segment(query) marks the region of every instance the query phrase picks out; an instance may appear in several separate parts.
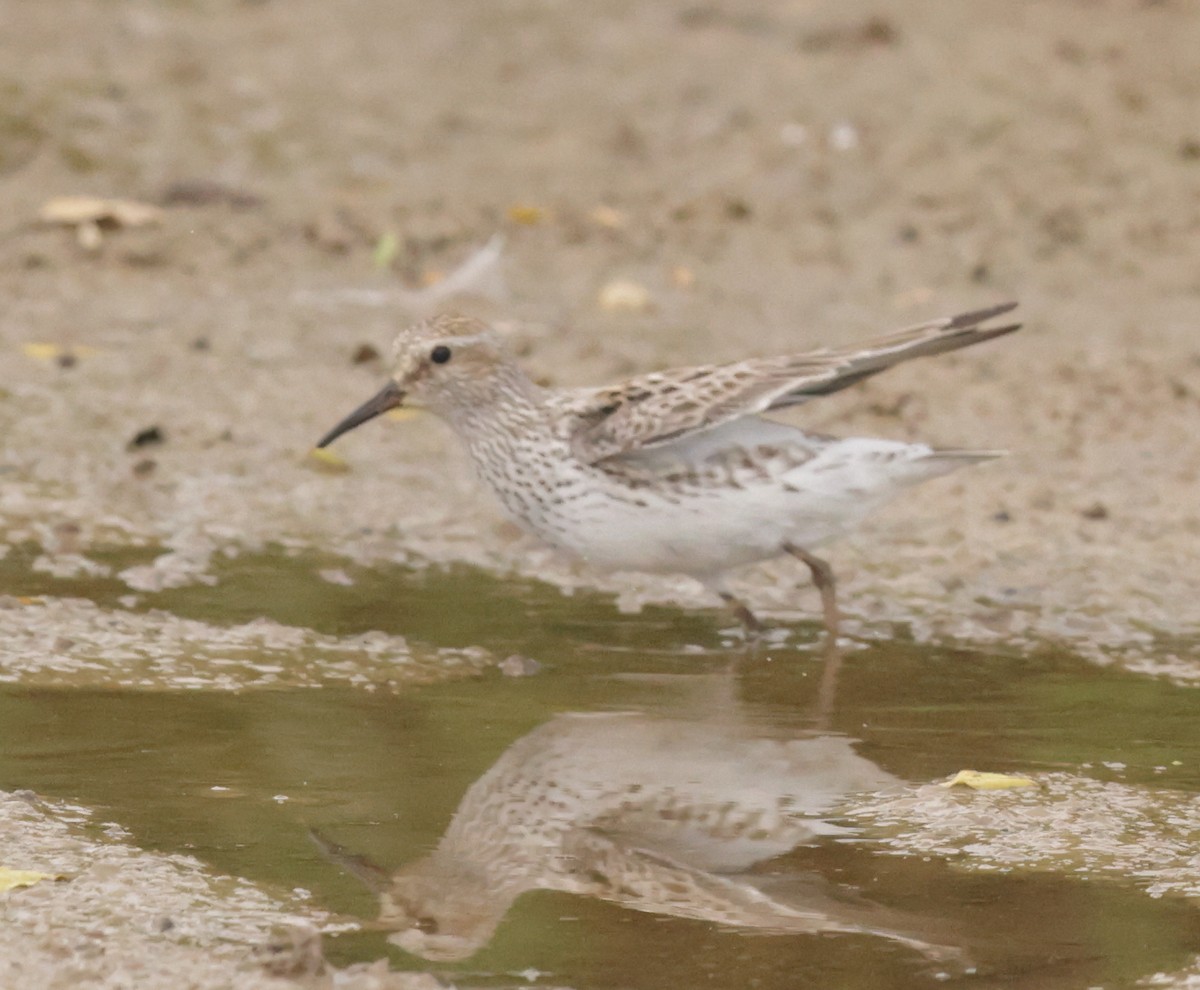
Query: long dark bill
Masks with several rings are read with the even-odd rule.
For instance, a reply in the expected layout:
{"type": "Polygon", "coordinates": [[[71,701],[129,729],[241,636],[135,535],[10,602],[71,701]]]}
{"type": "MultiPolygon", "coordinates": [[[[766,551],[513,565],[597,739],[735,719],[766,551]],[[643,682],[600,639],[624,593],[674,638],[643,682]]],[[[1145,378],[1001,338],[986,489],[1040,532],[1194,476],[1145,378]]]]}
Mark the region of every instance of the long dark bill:
{"type": "Polygon", "coordinates": [[[324,448],[345,433],[370,420],[402,404],[404,394],[394,381],[389,381],[378,393],[341,421],[316,444],[317,448],[324,448]]]}

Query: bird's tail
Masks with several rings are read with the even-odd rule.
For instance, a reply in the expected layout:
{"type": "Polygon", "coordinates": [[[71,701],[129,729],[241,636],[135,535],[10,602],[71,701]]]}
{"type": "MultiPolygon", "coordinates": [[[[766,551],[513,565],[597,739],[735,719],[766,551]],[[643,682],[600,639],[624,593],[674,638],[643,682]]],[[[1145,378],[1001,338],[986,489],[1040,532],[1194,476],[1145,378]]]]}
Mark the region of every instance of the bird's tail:
{"type": "Polygon", "coordinates": [[[1008,456],[1009,452],[1005,450],[988,450],[949,448],[935,448],[927,457],[936,460],[944,460],[954,466],[965,466],[1008,456]]]}
{"type": "Polygon", "coordinates": [[[929,453],[913,462],[912,466],[916,476],[913,480],[918,481],[935,478],[961,468],[1006,456],[1008,452],[1001,450],[978,450],[949,448],[941,449],[935,448],[929,453]]]}

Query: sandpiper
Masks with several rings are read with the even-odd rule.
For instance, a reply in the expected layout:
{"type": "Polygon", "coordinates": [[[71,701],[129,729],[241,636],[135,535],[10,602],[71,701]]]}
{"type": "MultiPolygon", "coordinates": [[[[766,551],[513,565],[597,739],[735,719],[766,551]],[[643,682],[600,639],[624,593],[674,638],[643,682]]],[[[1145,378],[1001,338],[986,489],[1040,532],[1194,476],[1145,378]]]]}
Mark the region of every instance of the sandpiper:
{"type": "Polygon", "coordinates": [[[402,331],[396,339],[393,376],[381,390],[321,438],[319,447],[388,410],[404,404],[426,408],[447,421],[465,443],[479,475],[516,522],[546,542],[604,570],[679,573],[696,578],[729,604],[749,634],[760,628],[757,618],[726,586],[725,574],[742,565],[790,554],[805,562],[821,595],[825,625],[836,640],[839,617],[832,568],[812,550],[841,535],[904,488],[1003,452],[935,448],[925,444],[866,438],[834,438],[764,419],[761,414],[836,392],[906,360],[958,349],[1015,331],[1021,325],[982,326],[1017,306],[1006,304],[917,325],[857,346],[656,372],[603,388],[541,388],[511,358],[497,333],[476,319],[442,314],[402,331]]]}
{"type": "Polygon", "coordinates": [[[436,848],[392,873],[314,832],[309,833],[326,856],[368,885],[380,897],[380,917],[373,926],[393,931],[388,940],[425,959],[446,962],[469,958],[489,943],[515,901],[527,891],[548,890],[605,901],[665,918],[685,918],[759,934],[849,933],[887,938],[945,963],[964,958],[946,939],[954,931],[930,918],[841,895],[830,880],[788,867],[756,868],[831,835],[845,836],[850,830],[834,821],[856,796],[893,787],[899,780],[855,751],[855,742],[840,734],[771,739],[727,697],[718,718],[697,719],[629,712],[564,712],[512,744],[466,792],[436,848]]]}

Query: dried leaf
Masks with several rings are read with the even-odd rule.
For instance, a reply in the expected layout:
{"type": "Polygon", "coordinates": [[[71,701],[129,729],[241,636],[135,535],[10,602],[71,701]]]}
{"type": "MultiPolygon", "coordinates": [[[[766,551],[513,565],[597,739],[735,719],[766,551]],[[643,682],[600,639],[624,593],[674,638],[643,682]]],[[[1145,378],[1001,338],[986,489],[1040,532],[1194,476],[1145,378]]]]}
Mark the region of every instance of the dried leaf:
{"type": "Polygon", "coordinates": [[[1030,778],[1020,775],[1015,775],[969,770],[961,770],[950,778],[939,785],[943,787],[965,786],[977,790],[1000,790],[1036,786],[1036,782],[1030,778]]]}
{"type": "Polygon", "coordinates": [[[89,220],[76,225],[76,241],[80,248],[86,252],[93,253],[99,250],[103,243],[103,235],[98,222],[89,220]]]}
{"type": "Polygon", "coordinates": [[[598,301],[601,308],[611,311],[641,312],[652,308],[653,300],[648,289],[636,282],[619,278],[607,284],[600,290],[598,301]]]}
{"type": "Polygon", "coordinates": [[[26,356],[36,360],[61,363],[65,357],[74,360],[92,356],[99,353],[98,349],[86,346],[66,346],[44,342],[29,342],[22,345],[22,351],[26,356]]]}
{"type": "Polygon", "coordinates": [[[49,199],[40,209],[38,218],[44,222],[75,226],[90,224],[97,225],[101,224],[117,227],[136,227],[159,223],[164,213],[158,206],[134,201],[84,196],[65,196],[49,199]]]}
{"type": "Polygon", "coordinates": [[[320,472],[331,474],[340,474],[349,472],[351,468],[347,462],[332,450],[326,449],[312,448],[306,455],[305,459],[306,465],[320,472]]]}
{"type": "Polygon", "coordinates": [[[24,870],[16,870],[0,867],[0,894],[16,888],[31,886],[41,881],[59,879],[57,876],[36,871],[24,870]]]}
{"type": "Polygon", "coordinates": [[[514,223],[524,225],[535,225],[544,221],[548,216],[547,212],[538,206],[527,204],[512,204],[507,211],[507,218],[514,223]]]}

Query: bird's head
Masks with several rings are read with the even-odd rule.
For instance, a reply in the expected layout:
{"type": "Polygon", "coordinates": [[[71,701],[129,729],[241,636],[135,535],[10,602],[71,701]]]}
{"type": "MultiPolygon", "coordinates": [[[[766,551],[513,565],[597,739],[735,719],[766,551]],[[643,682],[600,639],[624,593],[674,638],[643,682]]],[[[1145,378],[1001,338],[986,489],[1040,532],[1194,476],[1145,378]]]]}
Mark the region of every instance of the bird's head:
{"type": "Polygon", "coordinates": [[[318,442],[317,447],[325,447],[343,434],[389,410],[403,405],[424,408],[449,419],[455,411],[479,403],[485,396],[497,370],[507,364],[504,348],[497,334],[480,320],[447,313],[416,324],[400,332],[393,345],[393,372],[382,389],[341,421],[318,442]]]}

